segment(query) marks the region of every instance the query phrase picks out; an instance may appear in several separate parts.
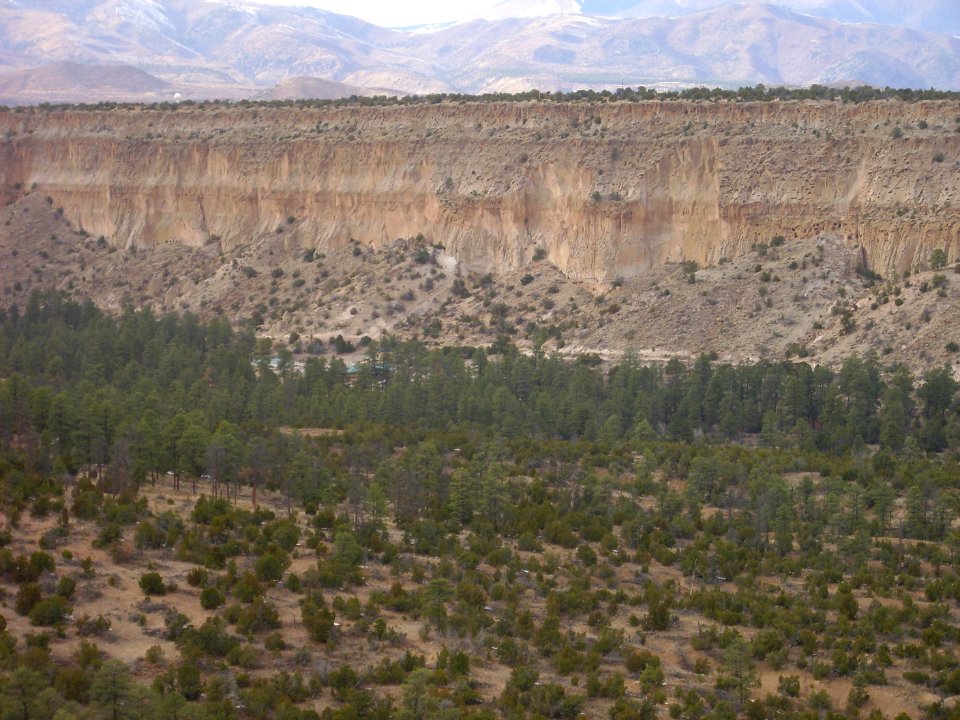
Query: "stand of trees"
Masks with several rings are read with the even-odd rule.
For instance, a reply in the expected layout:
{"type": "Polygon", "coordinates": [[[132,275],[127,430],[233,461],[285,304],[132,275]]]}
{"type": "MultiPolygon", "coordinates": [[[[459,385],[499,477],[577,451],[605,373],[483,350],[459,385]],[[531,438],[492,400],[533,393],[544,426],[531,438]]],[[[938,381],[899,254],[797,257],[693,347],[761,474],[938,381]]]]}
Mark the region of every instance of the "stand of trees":
{"type": "Polygon", "coordinates": [[[660,90],[640,86],[636,88],[621,88],[614,91],[585,89],[566,92],[533,90],[517,93],[487,93],[479,95],[456,93],[435,93],[424,95],[386,96],[352,96],[348,98],[259,101],[253,100],[228,101],[222,100],[167,102],[148,105],[111,102],[107,101],[91,104],[61,104],[41,103],[36,110],[0,106],[0,111],[29,112],[45,112],[69,109],[98,111],[121,108],[154,107],[168,112],[183,107],[215,107],[229,105],[244,107],[279,107],[312,108],[355,106],[398,106],[447,103],[538,102],[572,103],[664,101],[741,102],[761,102],[800,100],[840,101],[844,103],[859,103],[883,100],[898,100],[904,102],[916,102],[928,100],[957,100],[960,93],[946,90],[860,86],[839,88],[815,84],[807,88],[759,85],[739,88],[697,87],[680,90],[660,90]]]}
{"type": "MultiPolygon", "coordinates": [[[[876,357],[851,358],[838,370],[784,362],[729,366],[701,356],[692,366],[645,367],[629,358],[607,370],[590,356],[574,361],[521,353],[509,345],[429,351],[415,343],[381,342],[353,372],[339,359],[311,358],[301,374],[287,364],[276,370],[251,333],[219,320],[128,311],[117,319],[57,295],[34,295],[26,307],[0,311],[0,505],[10,527],[0,529],[0,584],[10,589],[8,607],[37,631],[15,638],[0,613],[0,719],[318,719],[312,703],[324,699],[323,718],[573,718],[588,710],[612,718],[857,717],[878,688],[895,680],[940,698],[924,711],[928,719],[958,717],[960,658],[956,656],[960,495],[956,460],[960,442],[956,383],[947,367],[915,377],[904,367],[883,367],[876,357]],[[144,559],[174,558],[194,565],[187,577],[208,617],[196,624],[172,608],[164,617],[164,637],[177,648],[176,658],[148,650],[149,685],[136,682],[130,668],[107,657],[95,641],[111,627],[108,618],[75,617],[79,589],[96,571],[64,546],[74,519],[94,524],[98,546],[123,563],[133,547],[144,559]],[[151,509],[140,491],[158,481],[192,490],[202,475],[210,476],[188,515],[151,509]],[[645,642],[680,627],[691,629],[684,652],[692,682],[684,687],[645,642]],[[289,648],[272,588],[294,593],[308,647],[289,648]],[[30,554],[13,551],[11,531],[26,514],[58,519],[30,554]],[[430,660],[412,651],[392,622],[411,617],[443,648],[430,660]],[[510,678],[497,698],[483,700],[475,664],[503,664],[510,678]],[[312,661],[352,642],[376,660],[323,666],[312,661]],[[815,682],[840,679],[852,686],[843,708],[820,689],[801,691],[801,675],[815,682]],[[757,691],[759,665],[781,672],[777,693],[757,691]],[[55,660],[51,645],[74,635],[81,640],[69,663],[55,660]],[[257,491],[282,491],[286,512],[257,507],[257,491]],[[391,580],[362,599],[355,593],[373,571],[391,580]],[[298,551],[314,554],[307,572],[289,572],[298,551]],[[263,673],[265,652],[285,661],[282,671],[263,673]],[[306,435],[291,427],[338,429],[306,435]]],[[[137,583],[145,598],[169,597],[179,590],[162,572],[150,568],[137,583]]]]}
{"type": "MultiPolygon", "coordinates": [[[[541,354],[529,356],[502,342],[493,349],[451,348],[429,352],[417,343],[381,342],[353,372],[339,359],[310,358],[300,374],[287,365],[275,371],[258,349],[251,331],[236,331],[222,317],[203,324],[193,315],[156,317],[150,312],[129,312],[116,319],[61,297],[34,295],[22,311],[15,306],[0,313],[0,441],[18,443],[33,469],[75,474],[90,465],[115,489],[172,472],[176,480],[208,474],[217,482],[216,494],[234,492],[237,486],[289,481],[291,490],[322,479],[307,457],[298,457],[301,442],[277,430],[282,427],[383,427],[388,436],[398,428],[480,430],[505,437],[575,439],[611,443],[668,440],[719,442],[755,437],[762,445],[845,453],[879,444],[881,461],[901,452],[937,452],[960,447],[957,384],[949,367],[933,369],[916,379],[906,367],[883,368],[876,356],[848,359],[839,370],[785,362],[735,366],[718,364],[705,355],[688,368],[676,360],[664,366],[643,366],[628,358],[607,372],[590,356],[571,362],[541,354]]],[[[366,465],[363,457],[351,459],[355,470],[366,465]]]]}

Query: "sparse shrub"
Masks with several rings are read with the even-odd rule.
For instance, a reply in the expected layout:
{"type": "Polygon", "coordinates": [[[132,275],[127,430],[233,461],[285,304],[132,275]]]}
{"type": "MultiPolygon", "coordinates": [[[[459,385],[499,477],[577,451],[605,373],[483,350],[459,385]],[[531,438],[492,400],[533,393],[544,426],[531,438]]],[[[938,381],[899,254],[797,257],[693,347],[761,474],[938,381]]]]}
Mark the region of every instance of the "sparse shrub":
{"type": "Polygon", "coordinates": [[[213,610],[222,606],[225,601],[225,597],[222,591],[215,587],[211,586],[203,589],[200,595],[200,602],[202,607],[206,610],[213,610]]]}
{"type": "Polygon", "coordinates": [[[29,617],[31,625],[38,626],[53,626],[58,624],[64,620],[69,613],[70,607],[66,598],[58,595],[55,595],[38,602],[29,612],[29,617]]]}
{"type": "Polygon", "coordinates": [[[77,634],[82,637],[91,636],[100,636],[106,633],[111,629],[112,625],[111,621],[99,614],[96,618],[92,618],[88,615],[84,615],[75,622],[75,626],[77,634]]]}
{"type": "Polygon", "coordinates": [[[264,643],[264,647],[271,652],[279,652],[283,650],[287,647],[282,637],[279,633],[272,633],[265,638],[264,643]]]}
{"type": "Polygon", "coordinates": [[[778,682],[778,692],[784,696],[796,698],[800,696],[801,685],[799,676],[794,675],[788,676],[780,676],[778,682]]]}
{"type": "Polygon", "coordinates": [[[140,577],[139,586],[147,596],[156,595],[161,596],[166,594],[167,589],[160,574],[155,572],[147,572],[140,577]]]}
{"type": "Polygon", "coordinates": [[[947,266],[948,257],[945,251],[941,248],[936,248],[931,252],[929,260],[931,269],[936,270],[942,269],[947,266]]]}
{"type": "Polygon", "coordinates": [[[268,582],[275,582],[281,580],[286,563],[286,558],[274,553],[266,553],[256,560],[254,567],[256,575],[261,581],[268,582]]]}
{"type": "Polygon", "coordinates": [[[858,684],[854,684],[854,685],[849,692],[847,700],[850,707],[855,708],[860,708],[869,700],[870,696],[866,688],[858,684]]]}
{"type": "Polygon", "coordinates": [[[426,247],[421,247],[417,249],[414,255],[414,261],[418,264],[426,264],[430,262],[433,258],[432,254],[426,247]]]}
{"type": "Polygon", "coordinates": [[[18,614],[26,616],[30,613],[34,606],[40,602],[42,598],[42,593],[39,585],[33,581],[22,584],[16,595],[14,608],[18,614]]]}
{"type": "Polygon", "coordinates": [[[327,608],[321,596],[314,598],[309,598],[303,601],[301,607],[303,625],[312,640],[323,643],[330,641],[333,637],[334,631],[334,613],[327,608]]]}
{"type": "Polygon", "coordinates": [[[58,582],[56,594],[67,599],[73,598],[76,588],[76,582],[72,577],[66,576],[62,576],[58,582]]]}
{"type": "Polygon", "coordinates": [[[281,626],[279,613],[275,605],[261,598],[256,598],[250,605],[244,606],[238,611],[236,621],[237,631],[246,636],[268,629],[275,629],[281,626]]]}
{"type": "Polygon", "coordinates": [[[330,339],[330,343],[334,346],[335,351],[339,354],[344,354],[356,351],[356,348],[354,344],[344,339],[341,333],[330,339]]]}

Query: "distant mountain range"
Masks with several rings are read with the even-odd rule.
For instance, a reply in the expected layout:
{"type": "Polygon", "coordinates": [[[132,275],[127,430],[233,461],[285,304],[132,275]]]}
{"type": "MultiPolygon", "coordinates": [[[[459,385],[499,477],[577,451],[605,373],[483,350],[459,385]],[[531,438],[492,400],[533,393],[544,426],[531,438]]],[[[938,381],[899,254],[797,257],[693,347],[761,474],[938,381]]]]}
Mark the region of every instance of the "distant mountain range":
{"type": "MultiPolygon", "coordinates": [[[[835,20],[842,23],[871,23],[960,36],[960,4],[954,0],[775,0],[771,4],[803,14],[835,20]]],[[[578,3],[581,12],[594,15],[626,18],[675,17],[709,10],[730,4],[730,0],[586,0],[578,3]]]]}
{"type": "Polygon", "coordinates": [[[508,0],[494,6],[483,17],[435,29],[403,31],[379,27],[358,19],[311,8],[209,0],[0,0],[0,102],[159,99],[181,93],[183,97],[294,97],[318,93],[335,94],[521,91],[636,86],[859,84],[960,90],[960,3],[953,0],[783,0],[779,2],[731,4],[722,0],[508,0]],[[77,64],[98,66],[96,72],[78,72],[77,64]]]}

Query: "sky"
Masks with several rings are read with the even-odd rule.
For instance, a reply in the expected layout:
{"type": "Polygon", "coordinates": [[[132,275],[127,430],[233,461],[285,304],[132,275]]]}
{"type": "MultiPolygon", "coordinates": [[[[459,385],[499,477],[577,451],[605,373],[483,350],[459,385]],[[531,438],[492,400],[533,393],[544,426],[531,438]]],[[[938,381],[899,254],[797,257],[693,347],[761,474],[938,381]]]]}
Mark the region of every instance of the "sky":
{"type": "Polygon", "coordinates": [[[495,3],[491,0],[457,0],[445,2],[438,2],[432,0],[332,0],[260,0],[271,4],[304,6],[308,5],[359,18],[381,26],[394,27],[449,22],[458,20],[478,14],[495,3]]]}

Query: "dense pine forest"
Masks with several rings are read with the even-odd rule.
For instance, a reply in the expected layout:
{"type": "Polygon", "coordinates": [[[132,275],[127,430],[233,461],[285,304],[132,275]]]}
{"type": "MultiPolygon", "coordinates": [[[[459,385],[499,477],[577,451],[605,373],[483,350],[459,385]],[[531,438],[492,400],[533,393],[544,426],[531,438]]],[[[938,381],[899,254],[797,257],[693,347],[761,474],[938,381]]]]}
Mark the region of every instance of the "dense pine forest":
{"type": "Polygon", "coordinates": [[[226,320],[129,311],[116,318],[52,293],[0,313],[0,719],[244,718],[692,718],[959,717],[958,599],[960,407],[953,373],[947,366],[917,376],[872,356],[850,358],[838,369],[789,362],[731,366],[710,357],[658,365],[522,354],[504,338],[487,348],[426,349],[415,342],[375,341],[360,356],[296,358],[226,320]],[[87,526],[95,528],[90,553],[136,571],[137,621],[157,641],[133,661],[118,658],[115,620],[83,610],[126,581],[77,548],[87,526]],[[181,497],[189,511],[171,510],[181,497]]]}

